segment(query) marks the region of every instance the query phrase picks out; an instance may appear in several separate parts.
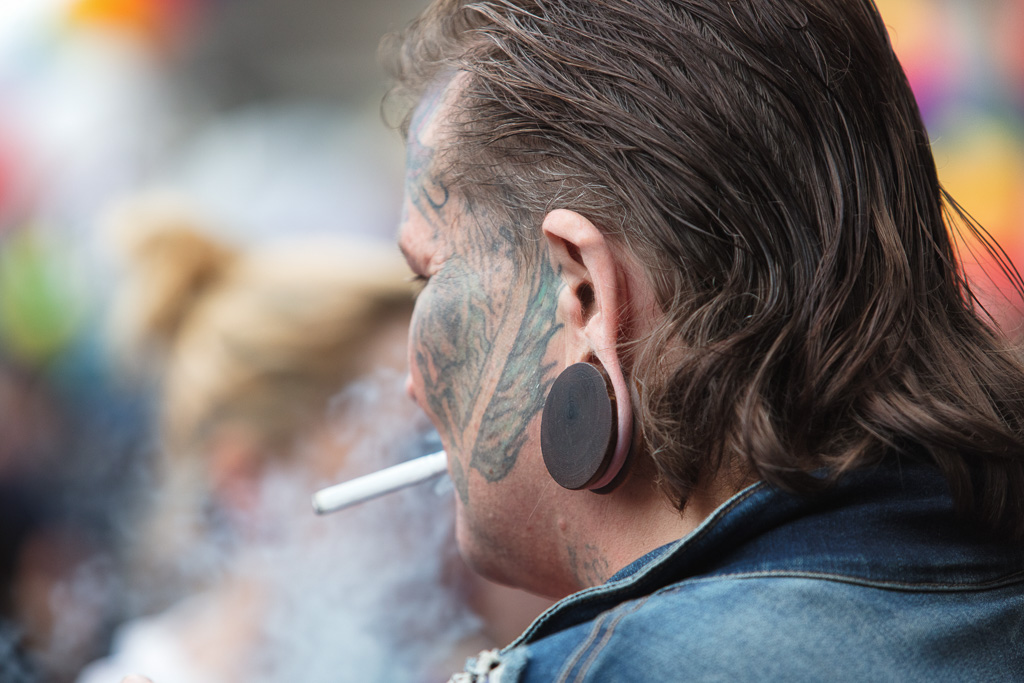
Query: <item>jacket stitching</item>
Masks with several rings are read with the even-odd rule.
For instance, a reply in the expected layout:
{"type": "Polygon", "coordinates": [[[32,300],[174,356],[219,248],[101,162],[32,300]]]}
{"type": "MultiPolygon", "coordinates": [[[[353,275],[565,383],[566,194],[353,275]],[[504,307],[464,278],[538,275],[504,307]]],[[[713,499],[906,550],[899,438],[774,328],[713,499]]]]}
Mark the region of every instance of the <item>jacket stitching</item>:
{"type": "Polygon", "coordinates": [[[1017,572],[988,581],[976,583],[907,582],[875,580],[860,577],[820,572],[807,572],[788,570],[768,570],[764,571],[727,573],[710,576],[690,579],[662,588],[656,594],[684,591],[688,585],[712,582],[719,580],[737,580],[767,578],[799,578],[835,582],[891,590],[910,592],[978,592],[997,589],[1024,583],[1024,571],[1017,572]]]}
{"type": "Polygon", "coordinates": [[[590,646],[604,630],[604,623],[609,620],[615,618],[614,613],[609,611],[601,614],[595,621],[588,634],[581,644],[577,647],[560,673],[555,683],[565,683],[568,679],[569,674],[575,669],[578,663],[585,653],[589,650],[590,646]]]}
{"type": "Polygon", "coordinates": [[[590,669],[597,658],[610,641],[618,624],[627,616],[639,610],[651,596],[647,596],[642,599],[638,600],[631,604],[628,609],[621,609],[615,610],[616,616],[609,625],[602,638],[601,643],[593,647],[589,655],[575,678],[575,681],[584,681],[590,669]]]}

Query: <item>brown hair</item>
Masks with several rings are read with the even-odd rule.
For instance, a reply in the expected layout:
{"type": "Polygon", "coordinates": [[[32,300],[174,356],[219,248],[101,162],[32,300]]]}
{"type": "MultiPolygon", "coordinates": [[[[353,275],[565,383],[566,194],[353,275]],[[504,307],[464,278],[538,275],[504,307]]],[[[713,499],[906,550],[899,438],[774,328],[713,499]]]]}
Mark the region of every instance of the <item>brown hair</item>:
{"type": "Polygon", "coordinates": [[[871,0],[635,0],[438,0],[398,39],[393,68],[401,93],[418,99],[431,82],[457,70],[468,73],[451,113],[450,140],[435,171],[471,200],[487,203],[521,220],[522,244],[536,239],[544,212],[561,206],[584,214],[646,267],[667,320],[658,333],[624,350],[641,397],[637,410],[642,447],[656,462],[665,490],[680,508],[702,477],[736,465],[788,490],[810,491],[893,453],[930,459],[945,473],[958,507],[994,533],[1024,538],[1024,368],[1018,355],[979,315],[950,234],[958,221],[975,234],[1021,290],[1021,279],[999,249],[940,187],[920,111],[871,0]],[[668,367],[661,360],[665,348],[682,348],[668,367]]]}

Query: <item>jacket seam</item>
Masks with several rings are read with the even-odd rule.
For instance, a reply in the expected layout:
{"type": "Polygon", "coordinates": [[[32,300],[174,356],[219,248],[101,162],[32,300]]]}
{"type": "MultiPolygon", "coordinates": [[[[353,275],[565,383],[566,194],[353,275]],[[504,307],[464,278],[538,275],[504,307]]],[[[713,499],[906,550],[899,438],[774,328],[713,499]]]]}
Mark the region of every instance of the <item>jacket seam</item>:
{"type": "MultiPolygon", "coordinates": [[[[588,672],[596,659],[608,644],[620,622],[629,615],[639,610],[651,596],[645,596],[645,598],[629,603],[628,608],[615,609],[604,614],[615,615],[610,619],[608,625],[603,631],[599,640],[593,639],[587,649],[586,657],[582,662],[578,672],[573,678],[574,682],[585,681],[588,672]]],[[[580,648],[578,652],[582,657],[584,653],[584,648],[580,648]]],[[[566,670],[566,676],[572,669],[566,670]]],[[[567,676],[563,680],[568,680],[567,676]]]]}
{"type": "Polygon", "coordinates": [[[849,584],[896,591],[928,593],[939,592],[953,593],[958,592],[979,592],[997,589],[1024,583],[1024,571],[1015,572],[989,581],[972,583],[914,582],[886,581],[826,572],[814,572],[787,570],[766,570],[764,571],[727,573],[689,579],[663,588],[654,594],[661,594],[685,590],[688,585],[713,582],[721,580],[740,580],[770,578],[799,578],[849,584]]]}

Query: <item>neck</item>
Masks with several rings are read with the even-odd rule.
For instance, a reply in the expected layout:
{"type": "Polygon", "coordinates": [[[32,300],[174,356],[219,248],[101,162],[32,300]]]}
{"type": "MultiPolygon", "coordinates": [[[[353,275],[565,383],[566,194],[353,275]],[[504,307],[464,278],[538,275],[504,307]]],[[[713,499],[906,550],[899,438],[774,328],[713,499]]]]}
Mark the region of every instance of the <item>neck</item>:
{"type": "Polygon", "coordinates": [[[682,538],[694,530],[718,507],[743,487],[719,482],[694,490],[682,511],[676,509],[654,483],[653,477],[631,476],[620,488],[611,494],[599,495],[587,492],[576,492],[581,496],[590,496],[581,501],[580,512],[573,523],[566,519],[563,525],[566,554],[565,562],[567,585],[573,591],[601,584],[627,565],[658,547],[682,538]]]}

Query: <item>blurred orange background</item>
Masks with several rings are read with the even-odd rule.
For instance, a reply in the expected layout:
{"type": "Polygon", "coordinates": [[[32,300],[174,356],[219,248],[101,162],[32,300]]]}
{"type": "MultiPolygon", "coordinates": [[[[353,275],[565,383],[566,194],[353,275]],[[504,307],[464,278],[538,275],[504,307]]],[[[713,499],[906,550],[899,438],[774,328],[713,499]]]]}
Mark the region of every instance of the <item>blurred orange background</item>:
{"type": "MultiPolygon", "coordinates": [[[[891,39],[918,99],[932,141],[940,179],[948,191],[1000,244],[1018,267],[1024,265],[1024,0],[977,2],[938,0],[878,0],[879,9],[889,27],[891,39]]],[[[965,261],[985,302],[1003,322],[1007,332],[1019,338],[1022,316],[1019,298],[999,296],[995,288],[1008,292],[1007,281],[987,259],[982,264],[994,282],[989,282],[965,256],[965,261]]]]}

